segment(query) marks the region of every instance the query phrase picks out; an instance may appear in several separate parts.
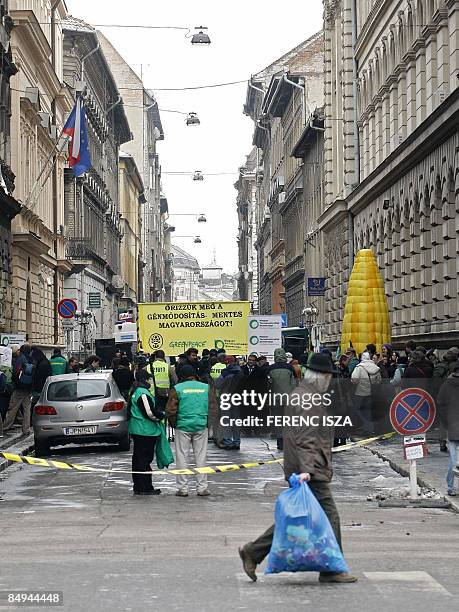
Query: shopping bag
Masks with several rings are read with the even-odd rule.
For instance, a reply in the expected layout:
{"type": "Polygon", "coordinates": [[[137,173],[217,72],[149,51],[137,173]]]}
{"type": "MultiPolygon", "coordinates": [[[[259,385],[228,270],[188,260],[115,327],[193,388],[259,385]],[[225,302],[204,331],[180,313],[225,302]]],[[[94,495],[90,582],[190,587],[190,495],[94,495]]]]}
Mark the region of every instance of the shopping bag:
{"type": "Polygon", "coordinates": [[[168,466],[174,462],[174,457],[169,443],[164,429],[161,425],[161,434],[157,442],[156,447],[156,459],[157,467],[161,470],[168,466]]]}
{"type": "Polygon", "coordinates": [[[290,572],[305,571],[332,572],[349,572],[329,521],[326,515],[306,482],[300,484],[298,474],[293,474],[289,480],[291,488],[281,493],[277,499],[275,509],[275,524],[273,541],[269,555],[265,574],[276,573],[286,571],[290,572]]]}

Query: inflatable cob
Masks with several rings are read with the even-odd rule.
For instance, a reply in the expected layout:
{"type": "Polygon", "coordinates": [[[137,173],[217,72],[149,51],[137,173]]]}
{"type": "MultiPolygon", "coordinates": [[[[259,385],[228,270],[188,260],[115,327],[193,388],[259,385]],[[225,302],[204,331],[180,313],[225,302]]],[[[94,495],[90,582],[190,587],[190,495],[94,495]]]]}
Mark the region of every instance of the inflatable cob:
{"type": "Polygon", "coordinates": [[[384,283],[373,252],[369,249],[363,249],[357,253],[349,282],[342,329],[341,344],[341,352],[344,353],[351,344],[358,354],[364,351],[367,344],[374,343],[379,353],[382,344],[391,342],[391,330],[388,306],[384,288],[384,283]]]}

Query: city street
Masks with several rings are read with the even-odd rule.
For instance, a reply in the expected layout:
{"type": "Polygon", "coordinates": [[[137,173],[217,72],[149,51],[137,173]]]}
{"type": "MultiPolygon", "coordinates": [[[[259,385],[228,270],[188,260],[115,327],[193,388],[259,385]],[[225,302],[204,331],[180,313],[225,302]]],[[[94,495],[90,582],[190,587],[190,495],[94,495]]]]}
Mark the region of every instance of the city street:
{"type": "MultiPolygon", "coordinates": [[[[451,567],[457,566],[459,555],[459,517],[451,511],[435,509],[384,509],[366,498],[385,488],[406,486],[407,482],[367,449],[356,449],[335,455],[333,490],[341,515],[345,555],[351,570],[360,580],[352,585],[320,585],[315,574],[282,574],[264,577],[260,568],[258,582],[252,584],[242,570],[236,547],[260,534],[272,521],[275,498],[285,485],[280,464],[210,476],[211,498],[198,498],[193,494],[185,499],[175,497],[174,479],[161,475],[155,483],[164,491],[160,497],[133,497],[129,475],[80,473],[17,465],[0,474],[2,564],[0,590],[63,590],[65,610],[280,610],[314,609],[340,611],[355,609],[421,611],[448,608],[459,594],[457,578],[451,567]]],[[[130,470],[130,453],[119,453],[108,447],[58,449],[52,458],[99,467],[130,470]]],[[[269,459],[272,455],[261,439],[244,440],[241,453],[210,448],[209,464],[269,459]]]]}

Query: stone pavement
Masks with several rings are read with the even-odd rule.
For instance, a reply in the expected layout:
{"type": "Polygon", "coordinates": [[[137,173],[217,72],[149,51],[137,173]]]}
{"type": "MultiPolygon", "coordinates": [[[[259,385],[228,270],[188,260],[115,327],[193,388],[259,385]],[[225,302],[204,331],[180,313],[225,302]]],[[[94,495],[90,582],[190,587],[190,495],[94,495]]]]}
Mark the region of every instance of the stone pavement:
{"type": "MultiPolygon", "coordinates": [[[[335,473],[332,486],[341,517],[345,555],[352,570],[360,579],[355,585],[319,585],[316,573],[263,575],[264,565],[260,566],[258,583],[254,584],[243,573],[236,546],[254,538],[272,522],[276,496],[286,485],[279,464],[209,476],[212,497],[175,498],[175,479],[161,475],[154,479],[164,494],[150,498],[134,498],[129,475],[84,473],[15,464],[0,475],[0,538],[3,562],[0,574],[0,589],[52,589],[64,591],[64,609],[73,612],[151,610],[206,612],[241,610],[266,612],[293,611],[306,607],[322,612],[347,612],[355,609],[384,611],[425,612],[451,606],[459,592],[455,568],[459,560],[458,515],[445,509],[381,508],[367,497],[385,489],[406,486],[408,481],[363,447],[334,455],[335,473]]],[[[100,467],[129,469],[131,453],[119,453],[114,446],[59,448],[52,458],[100,467]]],[[[241,452],[221,451],[210,445],[209,464],[265,460],[278,453],[258,439],[243,440],[241,452]]]]}

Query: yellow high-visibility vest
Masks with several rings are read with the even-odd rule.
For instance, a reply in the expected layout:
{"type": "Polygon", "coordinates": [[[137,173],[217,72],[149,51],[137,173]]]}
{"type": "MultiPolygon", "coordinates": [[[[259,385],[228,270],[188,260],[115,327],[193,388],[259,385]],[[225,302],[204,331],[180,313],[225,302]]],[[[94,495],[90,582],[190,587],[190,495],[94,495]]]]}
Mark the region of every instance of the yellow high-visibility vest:
{"type": "Polygon", "coordinates": [[[149,371],[154,377],[155,384],[156,388],[166,389],[170,389],[169,368],[167,363],[161,360],[156,360],[151,364],[149,366],[149,371]]]}
{"type": "Polygon", "coordinates": [[[219,362],[217,363],[211,368],[210,373],[211,378],[215,380],[218,379],[221,374],[222,370],[226,369],[227,365],[219,362]]]}

